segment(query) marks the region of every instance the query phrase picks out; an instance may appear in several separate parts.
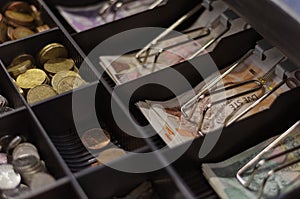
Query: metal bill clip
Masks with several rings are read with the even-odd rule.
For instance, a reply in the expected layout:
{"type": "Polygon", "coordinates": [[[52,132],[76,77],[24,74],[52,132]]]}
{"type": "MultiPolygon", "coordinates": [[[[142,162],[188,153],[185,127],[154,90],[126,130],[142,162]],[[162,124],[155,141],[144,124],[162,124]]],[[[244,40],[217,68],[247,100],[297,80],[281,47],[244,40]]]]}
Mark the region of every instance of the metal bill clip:
{"type": "Polygon", "coordinates": [[[253,50],[251,50],[248,52],[241,58],[236,62],[231,65],[224,73],[219,76],[215,78],[205,85],[199,93],[192,98],[186,103],[181,107],[181,111],[184,117],[188,119],[190,119],[193,114],[194,113],[196,104],[200,101],[199,100],[203,99],[211,89],[217,85],[222,79],[228,75],[236,68],[242,63],[249,57],[253,54],[253,50]],[[189,114],[188,115],[187,110],[190,108],[192,108],[192,112],[189,114]]]}
{"type": "MultiPolygon", "coordinates": [[[[113,20],[115,20],[117,15],[117,13],[124,5],[132,2],[136,0],[109,0],[100,8],[99,13],[99,14],[102,18],[106,18],[107,17],[109,13],[113,13],[113,20]]],[[[149,10],[153,9],[159,6],[167,0],[156,0],[148,7],[148,11],[149,10]]]]}
{"type": "MultiPolygon", "coordinates": [[[[246,188],[250,188],[251,184],[254,180],[255,175],[261,172],[265,172],[265,177],[263,177],[261,185],[258,192],[258,198],[262,197],[264,193],[264,190],[269,179],[277,173],[294,165],[300,163],[300,159],[298,155],[293,155],[293,153],[299,154],[300,145],[296,143],[287,143],[292,141],[294,136],[299,133],[300,121],[299,121],[281,135],[265,148],[257,155],[238,171],[236,175],[237,180],[246,188]],[[282,163],[281,161],[280,164],[271,166],[270,169],[262,168],[265,167],[272,163],[271,161],[278,158],[284,159],[282,163]],[[283,151],[280,150],[273,155],[270,153],[281,145],[286,146],[283,151]],[[292,155],[293,158],[289,158],[289,155],[292,155]],[[244,177],[247,176],[247,179],[244,177]]],[[[298,137],[293,139],[299,139],[298,137]]]]}

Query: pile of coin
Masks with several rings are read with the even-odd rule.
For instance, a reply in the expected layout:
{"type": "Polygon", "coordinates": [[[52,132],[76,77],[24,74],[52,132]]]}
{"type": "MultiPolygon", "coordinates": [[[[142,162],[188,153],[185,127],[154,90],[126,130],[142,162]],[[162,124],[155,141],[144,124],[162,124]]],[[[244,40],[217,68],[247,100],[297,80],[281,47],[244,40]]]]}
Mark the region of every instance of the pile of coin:
{"type": "Polygon", "coordinates": [[[27,37],[32,35],[38,32],[41,32],[50,29],[48,25],[44,23],[41,17],[41,13],[36,6],[23,1],[13,1],[6,5],[3,9],[3,14],[0,13],[0,44],[10,40],[15,40],[27,37]]]}
{"type": "Polygon", "coordinates": [[[0,189],[1,191],[0,198],[12,198],[20,196],[22,193],[27,192],[31,190],[35,190],[55,182],[55,179],[48,173],[44,162],[40,158],[38,151],[36,147],[30,143],[26,142],[26,138],[19,136],[5,135],[0,138],[0,145],[1,149],[0,158],[0,189]]]}
{"type": "Polygon", "coordinates": [[[7,112],[14,110],[8,106],[8,101],[4,96],[0,95],[0,115],[7,112]]]}
{"type": "Polygon", "coordinates": [[[28,54],[22,54],[14,58],[11,63],[7,70],[11,76],[15,79],[16,84],[20,92],[26,96],[28,103],[32,104],[74,89],[86,84],[86,82],[82,79],[78,73],[78,70],[73,59],[68,58],[68,52],[65,46],[59,43],[51,43],[42,48],[37,55],[35,59],[32,55],[28,54]]]}

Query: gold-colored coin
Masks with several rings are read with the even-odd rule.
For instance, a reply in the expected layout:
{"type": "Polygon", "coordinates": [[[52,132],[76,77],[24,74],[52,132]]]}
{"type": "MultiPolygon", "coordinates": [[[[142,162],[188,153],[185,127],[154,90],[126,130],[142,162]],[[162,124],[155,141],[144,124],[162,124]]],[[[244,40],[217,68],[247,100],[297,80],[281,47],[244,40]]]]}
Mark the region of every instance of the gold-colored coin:
{"type": "Polygon", "coordinates": [[[57,92],[58,88],[58,83],[65,77],[71,76],[75,76],[80,77],[76,72],[72,71],[61,71],[57,73],[52,77],[52,79],[51,84],[55,91],[56,90],[57,92]]]}
{"type": "Polygon", "coordinates": [[[46,24],[44,25],[43,25],[36,27],[36,31],[39,32],[43,32],[50,29],[50,27],[46,24]]]}
{"type": "Polygon", "coordinates": [[[120,158],[125,155],[126,155],[126,152],[124,150],[117,148],[110,148],[112,149],[108,149],[100,153],[97,158],[98,161],[103,164],[110,162],[116,159],[120,158]]]}
{"type": "Polygon", "coordinates": [[[6,10],[8,10],[18,12],[30,14],[31,12],[30,5],[27,3],[23,1],[13,1],[15,2],[11,2],[7,7],[6,10]]]}
{"type": "Polygon", "coordinates": [[[43,25],[43,21],[41,17],[41,13],[37,8],[35,5],[30,5],[30,7],[32,15],[34,18],[37,25],[37,26],[41,26],[43,25]]]}
{"type": "Polygon", "coordinates": [[[35,64],[35,60],[33,56],[29,54],[22,54],[14,58],[10,65],[10,66],[14,66],[23,62],[27,60],[30,60],[34,66],[35,64]]]}
{"type": "Polygon", "coordinates": [[[110,143],[110,135],[107,131],[100,128],[93,128],[83,133],[81,139],[85,147],[92,150],[97,150],[101,149],[106,146],[110,143]]]}
{"type": "Polygon", "coordinates": [[[16,86],[18,90],[21,95],[25,96],[25,94],[23,90],[24,89],[22,89],[17,85],[15,80],[11,78],[13,82],[16,86]]]}
{"type": "Polygon", "coordinates": [[[72,59],[62,58],[57,58],[49,60],[44,64],[44,69],[49,73],[55,74],[61,71],[67,71],[73,69],[73,68],[75,64],[73,60],[72,59]]]}
{"type": "Polygon", "coordinates": [[[56,91],[51,87],[43,84],[44,85],[39,85],[34,87],[28,91],[27,95],[27,99],[28,103],[32,104],[46,99],[57,95],[56,91]]]}
{"type": "Polygon", "coordinates": [[[28,37],[36,33],[33,32],[33,31],[25,27],[16,27],[18,28],[14,29],[13,33],[12,33],[13,35],[13,37],[16,41],[16,39],[20,39],[28,37]]]}
{"type": "Polygon", "coordinates": [[[41,65],[42,65],[48,61],[49,60],[57,58],[67,58],[68,56],[68,52],[66,48],[62,44],[56,43],[51,43],[53,44],[49,44],[42,49],[39,53],[38,55],[38,59],[41,65]]]}
{"type": "Polygon", "coordinates": [[[57,86],[57,92],[60,94],[77,88],[86,84],[86,82],[82,79],[80,77],[72,76],[67,76],[69,77],[65,77],[59,81],[58,85],[57,86]]]}
{"type": "Polygon", "coordinates": [[[13,78],[17,78],[20,75],[26,72],[27,70],[32,69],[35,67],[32,63],[31,60],[26,60],[22,62],[13,66],[10,66],[7,70],[9,73],[13,78]]]}
{"type": "Polygon", "coordinates": [[[13,33],[14,29],[12,27],[8,27],[7,31],[7,35],[10,40],[14,40],[13,33]]]}
{"type": "Polygon", "coordinates": [[[46,73],[42,70],[38,69],[32,69],[28,70],[24,73],[18,76],[16,80],[17,85],[21,88],[24,89],[30,89],[34,87],[42,84],[47,81],[47,77],[46,73]]]}
{"type": "Polygon", "coordinates": [[[31,15],[19,12],[8,10],[6,11],[5,12],[5,16],[10,20],[11,20],[16,23],[21,25],[22,24],[32,24],[30,23],[34,22],[34,18],[31,15]]]}

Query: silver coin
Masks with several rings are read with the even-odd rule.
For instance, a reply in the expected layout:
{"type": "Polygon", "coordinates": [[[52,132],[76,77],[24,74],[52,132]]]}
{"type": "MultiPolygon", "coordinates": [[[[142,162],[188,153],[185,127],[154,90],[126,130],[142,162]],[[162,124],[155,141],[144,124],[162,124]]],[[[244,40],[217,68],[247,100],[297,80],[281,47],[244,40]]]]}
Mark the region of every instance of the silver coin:
{"type": "Polygon", "coordinates": [[[40,157],[38,151],[36,147],[30,143],[23,143],[21,144],[20,144],[14,149],[12,154],[13,160],[17,160],[16,159],[28,156],[34,156],[38,159],[40,159],[40,157]]]}
{"type": "Polygon", "coordinates": [[[2,164],[4,165],[0,165],[0,188],[1,190],[5,190],[14,189],[18,187],[21,181],[21,177],[19,173],[15,172],[15,171],[12,165],[8,164],[2,164]]]}
{"type": "Polygon", "coordinates": [[[38,173],[34,175],[33,174],[33,178],[31,180],[30,186],[31,190],[35,190],[50,184],[55,183],[55,181],[54,177],[46,173],[38,173]]]}
{"type": "Polygon", "coordinates": [[[5,164],[9,163],[8,162],[7,154],[5,153],[0,153],[0,165],[5,164]]]}
{"type": "Polygon", "coordinates": [[[15,136],[8,145],[7,150],[6,148],[6,153],[9,154],[11,154],[11,151],[19,145],[23,140],[20,136],[15,136]]]}
{"type": "Polygon", "coordinates": [[[16,188],[17,189],[5,190],[1,192],[1,196],[0,198],[7,199],[13,199],[25,193],[30,191],[30,188],[27,186],[23,184],[21,184],[21,185],[16,188]]]}
{"type": "Polygon", "coordinates": [[[0,96],[0,107],[6,107],[8,104],[8,102],[6,98],[1,95],[0,96]]]}

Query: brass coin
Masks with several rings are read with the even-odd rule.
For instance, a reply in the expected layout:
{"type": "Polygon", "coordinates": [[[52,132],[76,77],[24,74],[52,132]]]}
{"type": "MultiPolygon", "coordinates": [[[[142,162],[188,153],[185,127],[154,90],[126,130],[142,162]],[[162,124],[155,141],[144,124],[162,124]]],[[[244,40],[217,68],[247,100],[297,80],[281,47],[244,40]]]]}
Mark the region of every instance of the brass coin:
{"type": "Polygon", "coordinates": [[[30,5],[30,7],[32,15],[34,18],[37,25],[37,26],[41,26],[43,25],[43,21],[41,17],[41,13],[40,12],[35,5],[30,5]]]}
{"type": "Polygon", "coordinates": [[[97,159],[99,162],[104,164],[110,162],[123,156],[127,154],[126,153],[124,150],[117,148],[110,148],[112,149],[108,149],[102,152],[98,155],[97,159]]]}
{"type": "Polygon", "coordinates": [[[74,89],[86,84],[86,82],[82,79],[80,77],[72,76],[67,76],[69,77],[64,77],[58,84],[57,92],[60,94],[74,89]]]}
{"type": "Polygon", "coordinates": [[[46,24],[44,25],[43,25],[36,27],[36,31],[38,32],[42,32],[50,29],[50,27],[46,24]]]}
{"type": "Polygon", "coordinates": [[[36,33],[33,32],[33,31],[25,27],[16,27],[18,28],[14,29],[13,34],[13,38],[17,40],[18,39],[20,39],[28,37],[36,33]]]}
{"type": "Polygon", "coordinates": [[[17,77],[16,82],[19,87],[23,89],[30,89],[34,87],[42,84],[46,81],[47,77],[46,73],[42,70],[38,69],[32,69],[28,70],[24,73],[20,75],[17,77]]]}
{"type": "Polygon", "coordinates": [[[57,92],[58,88],[58,83],[65,77],[72,76],[76,76],[80,77],[76,72],[72,71],[61,71],[57,73],[52,77],[52,79],[51,84],[55,91],[56,90],[57,92]]]}
{"type": "Polygon", "coordinates": [[[30,23],[34,22],[34,18],[31,15],[19,12],[8,10],[6,11],[5,12],[5,16],[10,20],[11,20],[16,23],[21,24],[32,24],[30,23]]]}
{"type": "Polygon", "coordinates": [[[7,31],[7,35],[10,40],[14,40],[13,33],[14,29],[12,27],[8,27],[7,31]]]}
{"type": "Polygon", "coordinates": [[[6,10],[14,11],[17,12],[26,13],[30,14],[31,12],[30,5],[27,3],[23,1],[15,1],[11,3],[7,6],[6,10]]]}
{"type": "Polygon", "coordinates": [[[62,58],[57,58],[49,60],[44,64],[44,70],[50,73],[55,74],[61,71],[67,71],[73,69],[73,68],[75,64],[73,60],[72,59],[62,58]]]}
{"type": "Polygon", "coordinates": [[[89,149],[94,150],[98,150],[106,146],[110,143],[110,134],[105,130],[103,130],[99,128],[93,128],[83,133],[81,139],[84,145],[89,149]]]}
{"type": "Polygon", "coordinates": [[[14,66],[23,62],[27,60],[30,60],[33,65],[35,65],[35,60],[33,56],[29,54],[22,54],[18,56],[13,59],[10,65],[11,66],[9,67],[14,66]]]}
{"type": "Polygon", "coordinates": [[[32,104],[46,99],[57,95],[56,91],[51,87],[43,84],[44,85],[40,85],[33,88],[28,91],[27,98],[28,103],[32,104]]]}
{"type": "Polygon", "coordinates": [[[22,62],[13,66],[10,66],[7,70],[9,73],[13,78],[17,78],[20,75],[26,72],[27,70],[32,69],[35,67],[32,63],[31,60],[26,60],[22,62]]]}
{"type": "Polygon", "coordinates": [[[57,43],[53,43],[44,47],[40,52],[38,56],[39,61],[41,65],[42,65],[48,61],[49,60],[57,58],[67,58],[68,56],[68,52],[66,48],[61,44],[57,43]]]}

